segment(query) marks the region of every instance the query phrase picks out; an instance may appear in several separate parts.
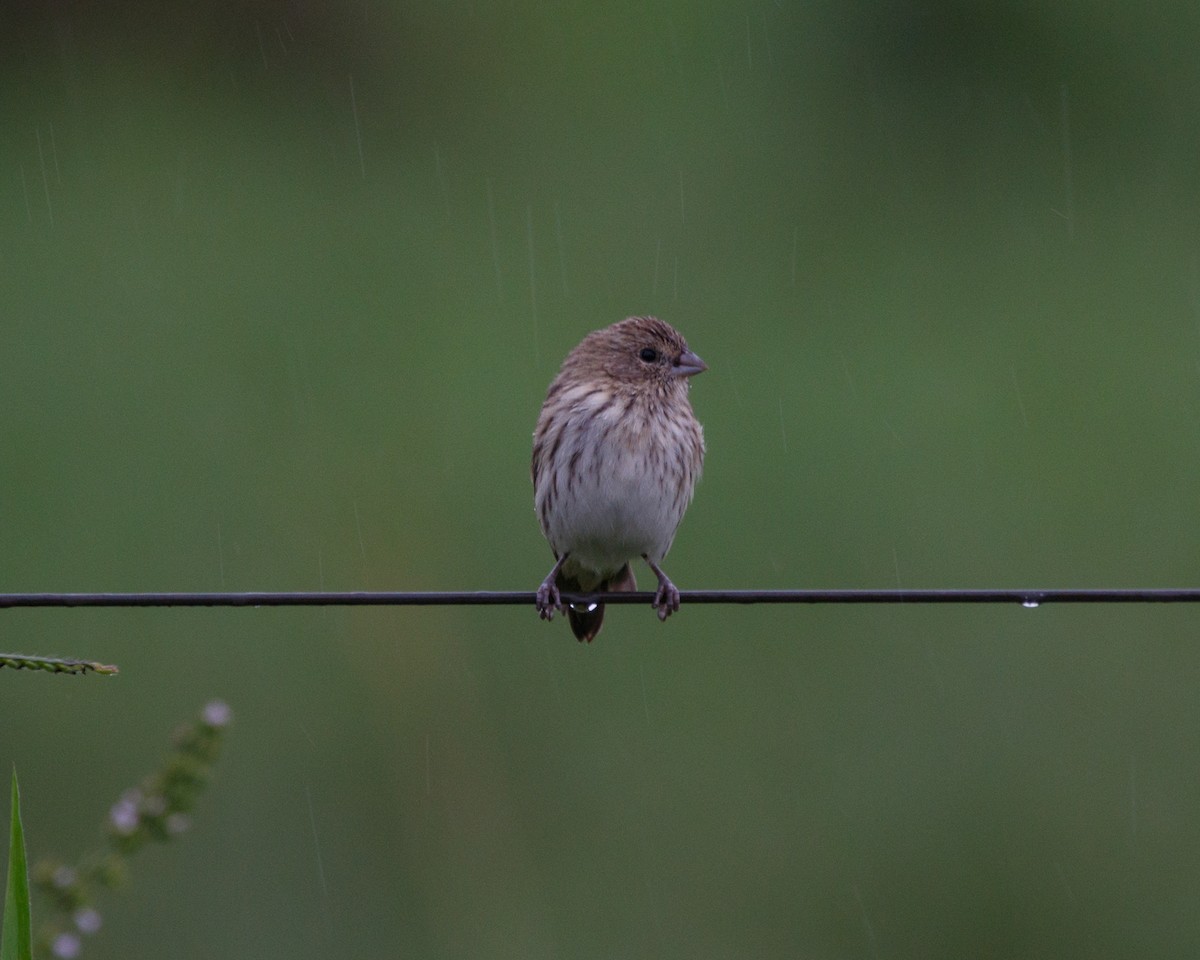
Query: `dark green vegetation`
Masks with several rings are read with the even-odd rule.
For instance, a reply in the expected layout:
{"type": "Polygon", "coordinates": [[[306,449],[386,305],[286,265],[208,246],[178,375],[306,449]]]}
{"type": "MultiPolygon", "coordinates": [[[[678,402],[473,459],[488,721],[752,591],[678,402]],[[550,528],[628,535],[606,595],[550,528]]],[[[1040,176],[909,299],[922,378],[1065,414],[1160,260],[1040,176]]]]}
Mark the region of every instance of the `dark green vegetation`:
{"type": "MultiPolygon", "coordinates": [[[[532,423],[557,362],[584,332],[634,312],[661,313],[711,365],[692,392],[710,444],[706,472],[667,565],[679,587],[1188,587],[1200,584],[1200,165],[1200,26],[1192,4],[999,5],[978,20],[950,5],[330,3],[307,19],[285,5],[190,4],[68,5],[4,25],[0,161],[0,411],[0,582],[5,590],[534,589],[551,561],[533,515],[528,467],[532,423]]],[[[650,610],[616,606],[591,649],[520,608],[2,611],[3,647],[119,663],[119,683],[0,672],[0,770],[20,768],[31,856],[88,844],[99,799],[119,795],[184,706],[218,696],[238,706],[238,729],[196,829],[167,853],[149,850],[90,956],[419,957],[1111,957],[1187,955],[1199,936],[1200,609],[1018,607],[691,608],[660,625],[650,610]]]]}

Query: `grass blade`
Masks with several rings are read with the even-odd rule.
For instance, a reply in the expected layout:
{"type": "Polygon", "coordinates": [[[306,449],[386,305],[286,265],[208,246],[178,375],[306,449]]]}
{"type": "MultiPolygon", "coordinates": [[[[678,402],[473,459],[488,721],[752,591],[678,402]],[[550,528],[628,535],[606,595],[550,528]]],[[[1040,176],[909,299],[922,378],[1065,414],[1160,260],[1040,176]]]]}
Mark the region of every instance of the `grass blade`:
{"type": "Polygon", "coordinates": [[[12,803],[10,844],[7,886],[2,927],[0,931],[0,960],[32,960],[30,894],[26,853],[20,816],[18,783],[15,768],[12,783],[12,803]]]}

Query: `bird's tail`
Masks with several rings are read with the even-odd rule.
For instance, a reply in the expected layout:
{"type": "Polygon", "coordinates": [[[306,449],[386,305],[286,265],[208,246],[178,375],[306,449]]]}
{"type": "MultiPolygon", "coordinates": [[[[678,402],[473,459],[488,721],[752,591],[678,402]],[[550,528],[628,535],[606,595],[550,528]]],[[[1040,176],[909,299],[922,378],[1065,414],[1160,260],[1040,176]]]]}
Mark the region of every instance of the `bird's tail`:
{"type": "MultiPolygon", "coordinates": [[[[567,610],[568,620],[574,634],[579,641],[590,643],[599,633],[603,623],[605,605],[601,602],[592,604],[569,604],[567,610]]],[[[597,592],[630,592],[637,590],[634,572],[627,562],[616,574],[596,587],[597,592]]],[[[560,575],[558,585],[561,591],[579,591],[578,583],[567,580],[560,575]]]]}

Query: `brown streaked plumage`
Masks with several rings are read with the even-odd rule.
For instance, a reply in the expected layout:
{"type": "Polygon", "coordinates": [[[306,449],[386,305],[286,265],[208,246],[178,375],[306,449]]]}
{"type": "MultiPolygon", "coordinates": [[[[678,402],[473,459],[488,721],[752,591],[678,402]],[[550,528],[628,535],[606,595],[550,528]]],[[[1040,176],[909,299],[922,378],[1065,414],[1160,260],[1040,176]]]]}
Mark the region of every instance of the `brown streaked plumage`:
{"type": "MultiPolygon", "coordinates": [[[[658,566],[669,550],[701,471],[705,449],[702,430],[688,399],[689,377],[708,368],[673,327],[655,317],[632,317],[589,334],[566,358],[549,388],[534,433],[532,468],[536,513],[557,561],[537,591],[538,614],[547,621],[562,607],[561,592],[611,592],[637,590],[631,561],[641,556],[659,579],[654,605],[661,620],[680,607],[679,591],[658,566]]],[[[572,604],[565,609],[577,639],[591,641],[602,627],[604,604],[572,604]]]]}

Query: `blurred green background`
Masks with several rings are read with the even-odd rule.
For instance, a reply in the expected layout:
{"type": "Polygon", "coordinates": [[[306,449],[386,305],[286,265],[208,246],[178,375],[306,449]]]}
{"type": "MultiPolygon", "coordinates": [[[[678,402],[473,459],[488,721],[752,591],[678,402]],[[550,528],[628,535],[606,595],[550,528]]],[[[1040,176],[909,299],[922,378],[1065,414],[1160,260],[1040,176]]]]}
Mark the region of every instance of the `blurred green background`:
{"type": "MultiPolygon", "coordinates": [[[[709,443],[706,473],[666,568],[681,587],[1188,587],[1198,584],[1196,472],[1200,441],[1200,16],[1194,3],[735,3],[189,2],[18,4],[0,23],[0,317],[0,586],[3,590],[534,589],[552,562],[531,510],[530,435],[547,382],[584,332],[649,311],[675,323],[712,368],[691,391],[709,443]]],[[[216,696],[236,711],[226,753],[190,835],[141,856],[85,957],[885,958],[1194,956],[1200,938],[1200,640],[1192,607],[687,607],[664,626],[647,609],[618,607],[591,648],[522,608],[0,611],[0,648],[119,663],[115,680],[0,673],[0,761],[19,768],[32,854],[72,856],[89,844],[112,801],[164,755],[168,730],[216,696]]]]}

